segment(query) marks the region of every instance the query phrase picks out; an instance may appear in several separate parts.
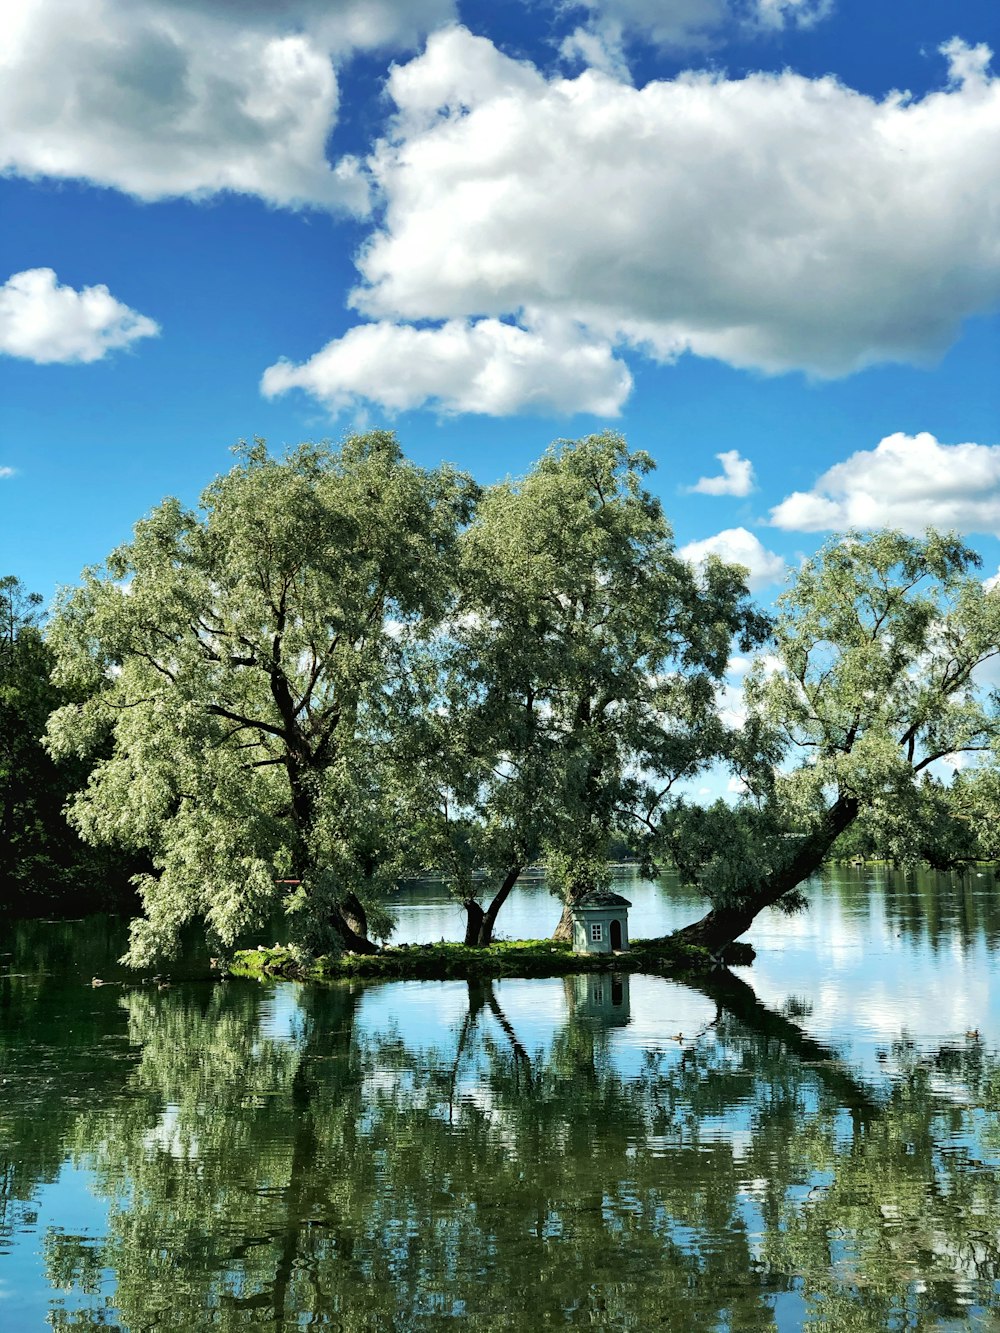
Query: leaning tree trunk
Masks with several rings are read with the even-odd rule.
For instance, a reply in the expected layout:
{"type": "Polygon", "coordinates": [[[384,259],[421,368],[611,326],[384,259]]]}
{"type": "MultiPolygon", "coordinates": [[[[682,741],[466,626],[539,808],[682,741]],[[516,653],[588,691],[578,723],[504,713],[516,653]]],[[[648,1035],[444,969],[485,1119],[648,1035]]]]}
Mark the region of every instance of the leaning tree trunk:
{"type": "Polygon", "coordinates": [[[495,926],[498,915],[514,886],[522,870],[522,866],[517,865],[509,868],[497,892],[485,910],[479,902],[473,899],[467,900],[464,904],[467,916],[464,944],[469,947],[487,947],[492,943],[495,926]]]}
{"type": "Polygon", "coordinates": [[[344,918],[349,927],[359,936],[364,938],[368,938],[368,930],[367,915],[363,904],[352,890],[345,895],[342,905],[342,910],[344,918]]]}
{"type": "Polygon", "coordinates": [[[379,947],[365,935],[358,932],[351,924],[347,916],[338,908],[331,908],[330,913],[330,923],[340,938],[344,949],[351,952],[366,954],[374,954],[380,952],[379,947]]]}
{"type": "Polygon", "coordinates": [[[702,918],[677,932],[673,938],[709,949],[714,955],[747,931],[758,914],[795,888],[817,870],[836,838],[858,817],[859,803],[856,798],[842,796],[831,806],[821,827],[816,833],[803,840],[786,866],[776,872],[761,883],[756,891],[739,904],[714,907],[702,918]]]}

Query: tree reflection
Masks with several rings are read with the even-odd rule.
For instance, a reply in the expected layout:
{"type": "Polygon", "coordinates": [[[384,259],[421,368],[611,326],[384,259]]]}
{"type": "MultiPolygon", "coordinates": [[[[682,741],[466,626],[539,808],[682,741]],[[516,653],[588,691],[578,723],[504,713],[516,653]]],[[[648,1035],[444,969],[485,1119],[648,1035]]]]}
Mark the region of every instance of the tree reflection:
{"type": "MultiPolygon", "coordinates": [[[[294,1021],[278,1024],[261,989],[249,985],[100,991],[98,1014],[112,1004],[126,1025],[130,1060],[120,1060],[125,1035],[105,1044],[115,1057],[92,1055],[87,1097],[70,1075],[51,1088],[45,1115],[30,1096],[21,1114],[39,1121],[33,1149],[26,1153],[23,1122],[7,1170],[21,1173],[9,1196],[27,1199],[29,1177],[50,1178],[69,1144],[75,1163],[90,1167],[110,1210],[106,1236],[97,1240],[50,1229],[44,1245],[56,1328],[92,1326],[169,1330],[328,1327],[350,1330],[436,1327],[459,1317],[476,1328],[776,1329],[779,1317],[837,1329],[930,1328],[968,1317],[970,1306],[1000,1311],[1000,1188],[996,1167],[1000,1070],[977,1041],[928,1053],[900,1045],[891,1058],[899,1076],[871,1086],[788,1018],[765,1009],[746,984],[723,975],[705,991],[709,1021],[698,1039],[622,1059],[622,1013],[568,979],[564,1022],[535,1050],[503,1005],[504,985],[469,984],[465,1011],[432,1042],[418,1042],[366,1014],[364,989],[348,986],[295,991],[294,1021]]],[[[55,1018],[51,1018],[51,1065],[60,1062],[55,1018]]]]}

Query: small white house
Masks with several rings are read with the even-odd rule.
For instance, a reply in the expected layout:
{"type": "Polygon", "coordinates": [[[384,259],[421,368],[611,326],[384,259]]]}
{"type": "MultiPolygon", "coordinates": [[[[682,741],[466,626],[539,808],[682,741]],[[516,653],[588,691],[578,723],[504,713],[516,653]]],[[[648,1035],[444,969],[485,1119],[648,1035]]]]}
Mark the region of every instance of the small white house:
{"type": "Polygon", "coordinates": [[[573,930],[573,952],[585,954],[606,954],[624,951],[629,948],[627,918],[627,909],[632,905],[625,898],[609,890],[599,890],[574,904],[571,911],[573,930]]]}

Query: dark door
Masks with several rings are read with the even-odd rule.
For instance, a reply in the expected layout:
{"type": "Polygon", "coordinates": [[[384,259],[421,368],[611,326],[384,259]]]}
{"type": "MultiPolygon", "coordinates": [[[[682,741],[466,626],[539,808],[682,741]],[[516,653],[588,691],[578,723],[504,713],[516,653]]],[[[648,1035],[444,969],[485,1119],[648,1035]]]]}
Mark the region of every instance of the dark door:
{"type": "Polygon", "coordinates": [[[622,947],[622,926],[620,920],[614,919],[610,922],[610,940],[612,951],[621,951],[622,947]]]}

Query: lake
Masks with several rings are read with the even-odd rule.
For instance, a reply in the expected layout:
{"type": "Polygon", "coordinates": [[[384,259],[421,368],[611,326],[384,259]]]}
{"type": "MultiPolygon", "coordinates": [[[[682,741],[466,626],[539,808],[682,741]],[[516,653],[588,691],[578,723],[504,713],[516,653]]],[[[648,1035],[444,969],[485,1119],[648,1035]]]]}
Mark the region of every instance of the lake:
{"type": "MultiPolygon", "coordinates": [[[[1000,894],[992,872],[959,876],[833,867],[812,884],[809,913],[761,916],[750,936],[758,951],[754,965],[691,988],[649,976],[302,986],[231,980],[138,984],[113,964],[124,947],[124,925],[108,918],[0,925],[0,1329],[271,1330],[547,1329],[712,1330],[1000,1329],[1000,894]]],[[[646,883],[624,870],[615,884],[632,902],[632,935],[660,934],[701,914],[699,904],[670,882],[646,883]]],[[[419,884],[400,891],[398,939],[460,938],[463,921],[439,885],[419,884]]],[[[519,886],[500,919],[501,933],[515,938],[549,933],[559,912],[541,881],[519,886]]]]}

